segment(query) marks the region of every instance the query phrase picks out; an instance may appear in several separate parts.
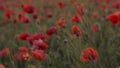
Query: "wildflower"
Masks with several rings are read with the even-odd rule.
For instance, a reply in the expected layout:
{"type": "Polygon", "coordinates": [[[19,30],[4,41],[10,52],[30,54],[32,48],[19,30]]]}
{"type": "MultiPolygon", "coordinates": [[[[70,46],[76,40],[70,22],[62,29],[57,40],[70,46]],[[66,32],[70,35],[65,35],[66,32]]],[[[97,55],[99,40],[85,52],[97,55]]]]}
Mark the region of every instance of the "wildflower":
{"type": "Polygon", "coordinates": [[[22,61],[25,60],[30,60],[31,58],[29,54],[30,53],[19,53],[18,59],[22,61]]]}
{"type": "Polygon", "coordinates": [[[50,36],[54,34],[57,30],[56,27],[53,27],[49,28],[46,32],[47,35],[50,36]]]}
{"type": "Polygon", "coordinates": [[[90,48],[85,48],[82,52],[80,57],[81,61],[86,62],[90,61],[88,60],[93,60],[95,63],[97,61],[98,55],[96,51],[97,50],[92,49],[94,48],[88,47],[90,48]]]}
{"type": "Polygon", "coordinates": [[[26,17],[24,17],[20,20],[24,23],[29,23],[30,21],[30,19],[26,17]]]}
{"type": "Polygon", "coordinates": [[[64,7],[64,3],[61,1],[59,2],[58,2],[57,6],[58,4],[58,8],[62,9],[64,7]]]}
{"type": "Polygon", "coordinates": [[[110,21],[113,26],[117,26],[119,23],[118,24],[119,20],[119,19],[118,15],[114,14],[110,14],[112,15],[109,15],[105,18],[109,21],[110,21]]]}
{"type": "Polygon", "coordinates": [[[59,19],[57,21],[57,26],[61,28],[62,27],[64,26],[65,22],[65,20],[59,19]]]}
{"type": "Polygon", "coordinates": [[[72,27],[73,34],[77,34],[79,31],[79,30],[78,26],[74,25],[72,27]]]}
{"type": "Polygon", "coordinates": [[[51,18],[53,16],[52,12],[47,12],[47,17],[51,18]]]}
{"type": "Polygon", "coordinates": [[[32,47],[34,51],[36,49],[41,50],[46,50],[47,49],[47,45],[46,44],[43,40],[39,39],[40,40],[35,40],[34,39],[33,44],[32,47]]]}
{"type": "Polygon", "coordinates": [[[1,52],[0,50],[0,56],[6,56],[10,54],[9,49],[8,48],[4,48],[1,52]]]}
{"type": "Polygon", "coordinates": [[[33,41],[35,40],[33,36],[30,36],[26,38],[26,41],[32,44],[33,41]]]}
{"type": "Polygon", "coordinates": [[[18,15],[18,19],[21,20],[24,16],[24,12],[19,12],[18,15]]]}
{"type": "Polygon", "coordinates": [[[29,56],[28,48],[24,47],[20,47],[18,48],[19,52],[19,53],[16,54],[12,57],[15,59],[23,61],[26,60],[30,60],[31,58],[30,54],[29,56]]]}
{"type": "Polygon", "coordinates": [[[37,13],[33,13],[32,16],[34,19],[38,18],[38,17],[37,13]]]}
{"type": "Polygon", "coordinates": [[[26,53],[28,52],[28,48],[24,47],[20,47],[18,48],[19,52],[26,53]]]}
{"type": "Polygon", "coordinates": [[[78,14],[82,15],[84,11],[84,7],[81,5],[77,5],[76,7],[77,13],[80,13],[78,14]]]}
{"type": "Polygon", "coordinates": [[[32,54],[35,59],[42,60],[46,58],[48,56],[43,52],[45,51],[39,50],[36,50],[32,51],[32,54]]]}
{"type": "Polygon", "coordinates": [[[76,15],[72,17],[71,21],[74,23],[78,23],[79,21],[78,15],[77,17],[76,15]]]}
{"type": "Polygon", "coordinates": [[[23,3],[22,8],[26,13],[33,13],[35,10],[34,6],[28,4],[24,4],[23,3]]]}
{"type": "Polygon", "coordinates": [[[6,10],[5,15],[7,19],[10,19],[12,14],[13,14],[13,11],[11,10],[6,10]]]}
{"type": "Polygon", "coordinates": [[[78,13],[72,17],[71,21],[74,23],[78,23],[82,21],[82,16],[78,13]]]}
{"type": "Polygon", "coordinates": [[[17,37],[18,40],[26,40],[28,36],[29,37],[30,36],[29,33],[25,32],[21,32],[17,37]]]}

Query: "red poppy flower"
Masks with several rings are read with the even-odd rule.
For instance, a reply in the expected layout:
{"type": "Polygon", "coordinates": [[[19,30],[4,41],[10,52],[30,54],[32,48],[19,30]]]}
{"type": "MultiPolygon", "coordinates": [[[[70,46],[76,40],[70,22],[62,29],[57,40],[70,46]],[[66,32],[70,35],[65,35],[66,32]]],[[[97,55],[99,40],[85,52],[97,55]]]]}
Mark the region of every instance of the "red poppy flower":
{"type": "Polygon", "coordinates": [[[82,21],[82,18],[80,14],[78,13],[72,17],[71,22],[76,23],[78,23],[82,21]]]}
{"type": "Polygon", "coordinates": [[[28,48],[26,47],[19,47],[18,50],[19,48],[19,52],[26,53],[28,53],[28,48]]]}
{"type": "Polygon", "coordinates": [[[85,8],[81,5],[77,5],[76,7],[77,13],[80,13],[78,14],[83,15],[84,9],[85,8]]]}
{"type": "Polygon", "coordinates": [[[118,21],[120,21],[120,11],[113,13],[118,16],[118,21]]]}
{"type": "Polygon", "coordinates": [[[30,36],[29,33],[25,32],[21,32],[17,37],[18,40],[26,40],[28,36],[29,37],[30,36]]]}
{"type": "Polygon", "coordinates": [[[118,24],[119,20],[119,16],[115,14],[110,14],[112,15],[109,15],[105,18],[110,21],[113,26],[117,26],[119,23],[118,24]]]}
{"type": "Polygon", "coordinates": [[[47,42],[47,41],[45,37],[42,33],[36,33],[31,36],[27,37],[27,39],[26,39],[29,43],[34,44],[32,43],[36,40],[41,40],[45,42],[46,44],[47,42]]]}
{"type": "Polygon", "coordinates": [[[30,36],[26,38],[26,41],[30,43],[31,45],[35,39],[33,36],[30,36]]]}
{"type": "Polygon", "coordinates": [[[15,59],[23,61],[26,60],[30,60],[31,58],[30,54],[29,56],[28,48],[24,47],[19,47],[18,50],[19,48],[19,53],[16,54],[12,57],[15,59]]]}
{"type": "Polygon", "coordinates": [[[46,44],[43,40],[39,39],[40,40],[35,40],[34,39],[33,44],[32,46],[33,50],[39,49],[37,50],[46,50],[47,49],[47,45],[46,44]]]}
{"type": "Polygon", "coordinates": [[[96,51],[97,50],[95,50],[92,48],[85,48],[82,52],[80,57],[81,61],[86,62],[90,61],[88,60],[93,60],[95,63],[97,61],[98,55],[96,51]]]}
{"type": "Polygon", "coordinates": [[[6,10],[5,15],[7,19],[10,19],[12,14],[13,14],[13,11],[11,10],[6,10]]]}
{"type": "Polygon", "coordinates": [[[24,16],[24,12],[19,12],[18,15],[18,19],[21,20],[24,16]]]}
{"type": "Polygon", "coordinates": [[[38,14],[37,13],[33,13],[32,16],[34,19],[38,18],[38,14]]]}
{"type": "Polygon", "coordinates": [[[0,50],[0,56],[6,56],[10,54],[10,52],[8,48],[4,48],[1,52],[0,50]]]}
{"type": "Polygon", "coordinates": [[[27,4],[23,4],[22,7],[23,10],[28,13],[33,13],[35,10],[34,6],[27,4]]]}
{"type": "Polygon", "coordinates": [[[22,61],[26,60],[30,60],[31,58],[29,54],[30,53],[24,53],[20,52],[17,56],[18,59],[22,61]]]}
{"type": "Polygon", "coordinates": [[[47,17],[51,18],[53,16],[52,12],[47,12],[47,17]]]}
{"type": "Polygon", "coordinates": [[[74,23],[78,23],[79,21],[79,20],[78,16],[74,15],[76,16],[73,16],[71,21],[74,23]]]}
{"type": "Polygon", "coordinates": [[[78,34],[79,30],[78,26],[74,25],[72,27],[73,34],[78,34]]]}
{"type": "Polygon", "coordinates": [[[62,27],[64,26],[65,22],[66,21],[62,19],[58,19],[57,22],[57,26],[61,28],[62,27]]]}
{"type": "Polygon", "coordinates": [[[35,59],[42,60],[46,58],[48,56],[41,50],[36,50],[32,51],[32,54],[35,59]]]}
{"type": "Polygon", "coordinates": [[[30,21],[30,19],[26,17],[24,17],[20,20],[24,23],[29,23],[30,21]]]}
{"type": "Polygon", "coordinates": [[[41,39],[42,41],[46,42],[45,39],[46,41],[45,35],[44,35],[41,33],[35,33],[33,36],[34,39],[37,40],[41,39]]]}
{"type": "Polygon", "coordinates": [[[50,36],[54,34],[57,30],[56,27],[53,27],[49,28],[46,32],[47,35],[50,36]]]}
{"type": "Polygon", "coordinates": [[[57,6],[58,4],[58,8],[62,9],[64,7],[64,3],[61,1],[59,2],[58,2],[57,6]]]}

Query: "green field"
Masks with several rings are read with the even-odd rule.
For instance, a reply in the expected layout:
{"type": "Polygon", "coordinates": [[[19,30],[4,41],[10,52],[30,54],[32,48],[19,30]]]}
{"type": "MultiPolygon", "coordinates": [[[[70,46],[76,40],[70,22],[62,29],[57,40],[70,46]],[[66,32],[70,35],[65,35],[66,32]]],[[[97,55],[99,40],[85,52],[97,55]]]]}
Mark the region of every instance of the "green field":
{"type": "Polygon", "coordinates": [[[64,0],[0,0],[0,66],[4,65],[4,67],[0,67],[1,68],[119,68],[120,66],[120,12],[120,1],[118,0],[64,0]]]}

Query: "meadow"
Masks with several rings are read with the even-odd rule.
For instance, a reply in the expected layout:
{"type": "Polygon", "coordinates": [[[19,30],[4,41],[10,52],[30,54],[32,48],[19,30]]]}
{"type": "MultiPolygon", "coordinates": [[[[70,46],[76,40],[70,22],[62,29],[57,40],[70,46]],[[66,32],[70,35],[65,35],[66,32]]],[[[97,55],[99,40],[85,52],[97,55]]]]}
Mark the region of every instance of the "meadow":
{"type": "Polygon", "coordinates": [[[120,0],[0,0],[0,68],[119,68],[120,66],[120,0]]]}

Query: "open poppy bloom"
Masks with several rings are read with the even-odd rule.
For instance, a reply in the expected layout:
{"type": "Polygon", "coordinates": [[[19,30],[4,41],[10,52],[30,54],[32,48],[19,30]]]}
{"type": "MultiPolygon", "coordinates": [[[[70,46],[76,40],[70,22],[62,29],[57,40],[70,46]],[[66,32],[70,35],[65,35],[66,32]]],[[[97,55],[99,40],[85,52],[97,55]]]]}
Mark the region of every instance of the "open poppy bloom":
{"type": "Polygon", "coordinates": [[[106,19],[111,22],[111,23],[113,26],[117,26],[119,21],[119,19],[118,15],[114,14],[112,14],[106,17],[106,19]]]}
{"type": "Polygon", "coordinates": [[[34,6],[28,4],[24,4],[23,6],[22,4],[22,8],[25,12],[29,13],[33,13],[35,8],[34,7],[34,6]]]}
{"type": "Polygon", "coordinates": [[[98,55],[96,51],[97,50],[95,50],[92,48],[85,48],[82,52],[80,57],[81,61],[86,62],[90,61],[88,60],[93,60],[95,63],[97,61],[98,55]]]}
{"type": "Polygon", "coordinates": [[[42,60],[46,58],[48,56],[43,52],[45,51],[39,50],[36,50],[32,51],[32,54],[35,59],[42,60]]]}

